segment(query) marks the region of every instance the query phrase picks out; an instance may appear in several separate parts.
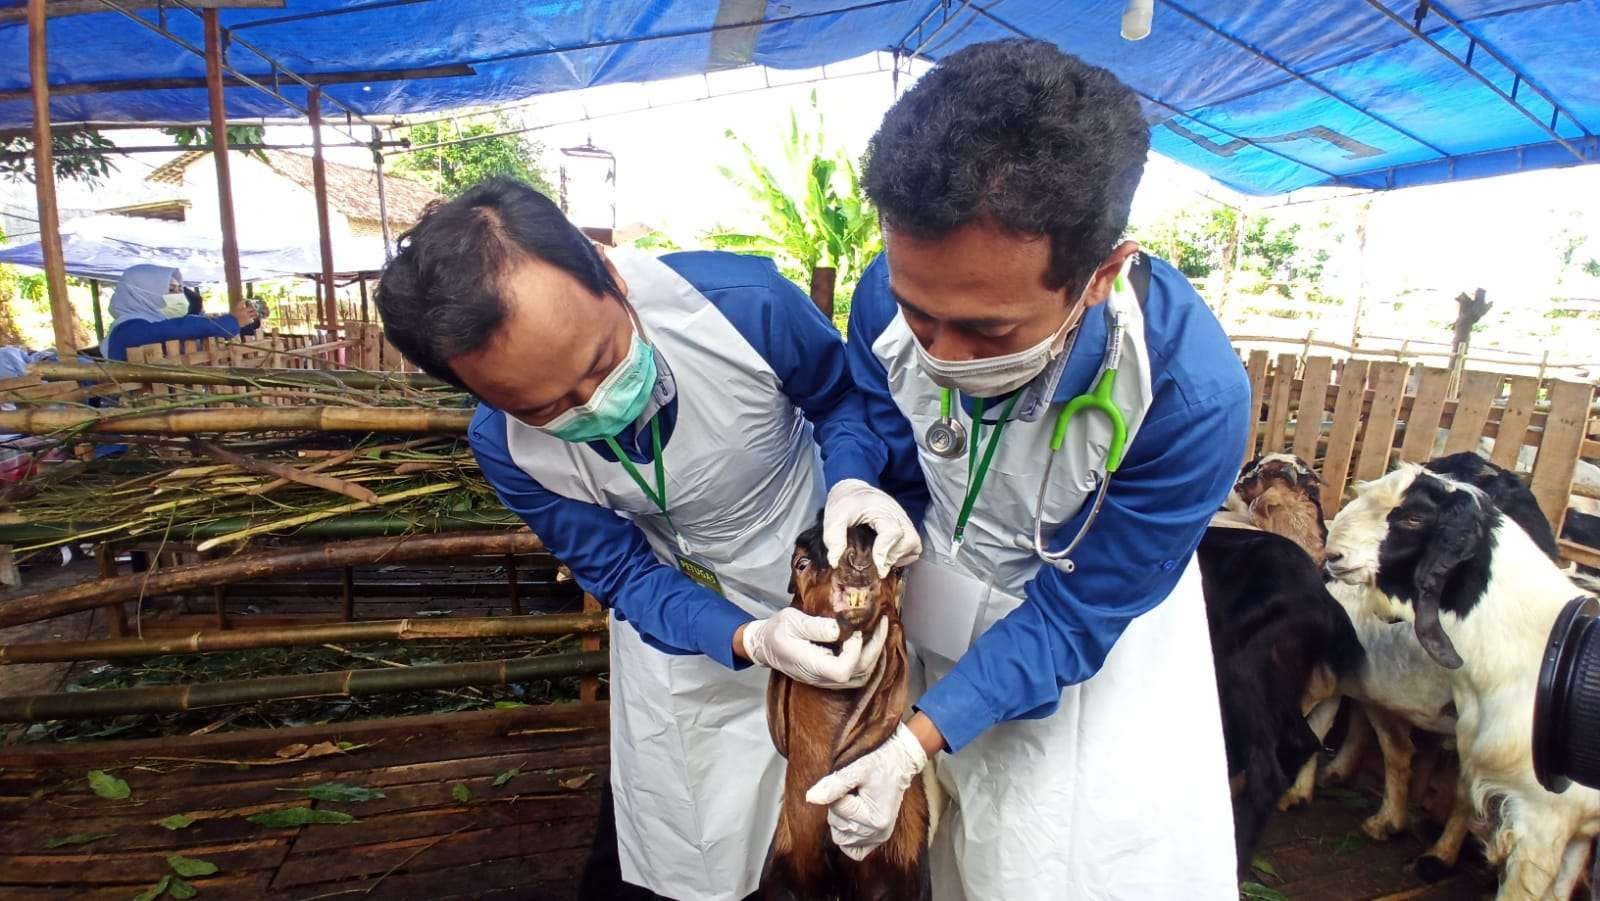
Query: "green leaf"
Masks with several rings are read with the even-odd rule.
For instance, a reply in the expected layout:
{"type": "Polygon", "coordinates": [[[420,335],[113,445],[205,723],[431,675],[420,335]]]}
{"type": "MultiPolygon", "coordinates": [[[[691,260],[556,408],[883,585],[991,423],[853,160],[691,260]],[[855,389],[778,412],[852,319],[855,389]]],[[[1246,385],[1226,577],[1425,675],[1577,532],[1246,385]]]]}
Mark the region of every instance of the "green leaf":
{"type": "Polygon", "coordinates": [[[299,807],[260,813],[247,817],[248,821],[257,825],[275,828],[283,828],[317,824],[334,824],[339,825],[360,822],[355,817],[339,811],[299,807]]]}
{"type": "Polygon", "coordinates": [[[1272,863],[1266,857],[1258,856],[1251,861],[1251,869],[1263,875],[1277,879],[1281,878],[1272,863]]]}
{"type": "Polygon", "coordinates": [[[470,802],[472,795],[470,789],[463,784],[457,783],[452,787],[451,794],[454,799],[458,802],[463,803],[470,802]]]}
{"type": "Polygon", "coordinates": [[[157,822],[157,824],[163,828],[174,831],[189,827],[194,821],[189,817],[183,814],[175,814],[157,822]]]}
{"type": "Polygon", "coordinates": [[[122,800],[131,797],[131,791],[127,782],[100,770],[91,770],[87,775],[89,785],[96,795],[102,798],[113,800],[122,800]]]}
{"type": "Polygon", "coordinates": [[[167,862],[177,875],[190,878],[212,875],[218,873],[218,867],[212,862],[184,857],[180,855],[172,855],[167,858],[167,862]]]}
{"type": "Polygon", "coordinates": [[[1239,888],[1241,896],[1252,901],[1289,901],[1288,896],[1283,893],[1257,882],[1245,882],[1240,884],[1239,888]]]}
{"type": "Polygon", "coordinates": [[[180,901],[195,898],[199,891],[187,882],[181,879],[173,878],[169,887],[168,892],[169,896],[180,901]]]}
{"type": "Polygon", "coordinates": [[[520,767],[513,767],[513,768],[498,774],[493,781],[493,786],[498,788],[503,786],[521,773],[520,767]]]}
{"type": "Polygon", "coordinates": [[[317,800],[348,803],[369,801],[386,798],[385,794],[380,791],[359,786],[335,782],[329,782],[303,788],[281,788],[277,791],[302,793],[317,800]]]}
{"type": "Polygon", "coordinates": [[[113,836],[115,833],[78,833],[47,841],[45,847],[51,849],[68,846],[86,845],[113,836]]]}
{"type": "Polygon", "coordinates": [[[508,700],[498,700],[493,705],[495,709],[514,709],[528,707],[529,705],[523,702],[508,700]]]}
{"type": "Polygon", "coordinates": [[[1368,842],[1364,837],[1353,833],[1347,833],[1334,847],[1335,853],[1342,855],[1352,854],[1364,848],[1368,842]]]}
{"type": "Polygon", "coordinates": [[[154,885],[142,892],[134,896],[133,901],[153,901],[166,893],[174,878],[170,874],[163,877],[154,885]]]}

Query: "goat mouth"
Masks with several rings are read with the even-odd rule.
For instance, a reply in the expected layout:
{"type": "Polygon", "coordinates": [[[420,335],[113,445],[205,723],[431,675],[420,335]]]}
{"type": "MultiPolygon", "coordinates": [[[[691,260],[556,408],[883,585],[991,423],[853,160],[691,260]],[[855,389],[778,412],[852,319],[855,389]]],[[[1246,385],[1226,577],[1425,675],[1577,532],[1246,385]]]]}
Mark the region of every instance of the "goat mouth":
{"type": "Polygon", "coordinates": [[[849,585],[836,580],[833,584],[830,596],[833,611],[838,614],[864,614],[871,611],[875,598],[875,586],[865,585],[849,585]]]}

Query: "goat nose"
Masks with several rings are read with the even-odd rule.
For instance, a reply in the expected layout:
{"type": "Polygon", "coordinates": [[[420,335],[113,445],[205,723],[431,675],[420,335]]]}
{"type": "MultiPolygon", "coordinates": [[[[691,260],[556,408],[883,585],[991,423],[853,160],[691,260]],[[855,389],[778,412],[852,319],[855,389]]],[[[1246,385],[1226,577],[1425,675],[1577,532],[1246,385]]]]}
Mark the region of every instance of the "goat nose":
{"type": "Polygon", "coordinates": [[[851,548],[845,553],[845,561],[847,568],[857,571],[866,571],[872,564],[870,552],[851,548]]]}
{"type": "Polygon", "coordinates": [[[1344,554],[1330,551],[1325,554],[1325,562],[1330,564],[1338,562],[1343,559],[1344,554]]]}

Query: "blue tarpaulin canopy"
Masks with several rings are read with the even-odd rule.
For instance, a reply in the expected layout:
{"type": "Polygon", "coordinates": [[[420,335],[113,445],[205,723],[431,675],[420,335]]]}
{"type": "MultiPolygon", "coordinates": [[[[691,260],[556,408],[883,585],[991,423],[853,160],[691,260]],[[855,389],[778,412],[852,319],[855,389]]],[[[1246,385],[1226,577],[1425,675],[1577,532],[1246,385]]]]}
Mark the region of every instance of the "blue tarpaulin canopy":
{"type": "MultiPolygon", "coordinates": [[[[1114,0],[671,0],[287,0],[279,9],[223,9],[228,64],[289,101],[238,83],[226,91],[229,118],[299,117],[307,90],[282,70],[325,86],[325,95],[358,114],[397,115],[516,100],[549,92],[686,75],[749,64],[805,69],[882,49],[937,60],[972,42],[1022,35],[1042,38],[1116,73],[1142,96],[1157,151],[1247,193],[1268,194],[1321,185],[1391,188],[1600,161],[1600,57],[1600,0],[1452,0],[1448,3],[1387,0],[1157,1],[1150,37],[1131,43],[1117,34],[1123,4],[1114,0]]],[[[118,11],[56,16],[47,25],[55,122],[195,122],[207,119],[202,59],[118,11]]],[[[0,130],[28,125],[26,37],[19,0],[0,0],[0,130]]],[[[200,18],[180,5],[112,0],[152,27],[165,28],[194,47],[203,45],[200,18]]],[[[325,109],[328,120],[343,122],[344,110],[325,109]]]]}

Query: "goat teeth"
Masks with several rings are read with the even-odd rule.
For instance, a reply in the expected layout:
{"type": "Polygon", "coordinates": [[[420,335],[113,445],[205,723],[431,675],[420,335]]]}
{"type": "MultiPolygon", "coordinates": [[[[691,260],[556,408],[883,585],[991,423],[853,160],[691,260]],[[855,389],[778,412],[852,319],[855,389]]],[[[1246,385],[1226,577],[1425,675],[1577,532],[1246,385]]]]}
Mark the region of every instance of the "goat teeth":
{"type": "Polygon", "coordinates": [[[868,604],[868,590],[863,588],[846,588],[847,601],[850,607],[854,609],[865,608],[868,604]]]}

